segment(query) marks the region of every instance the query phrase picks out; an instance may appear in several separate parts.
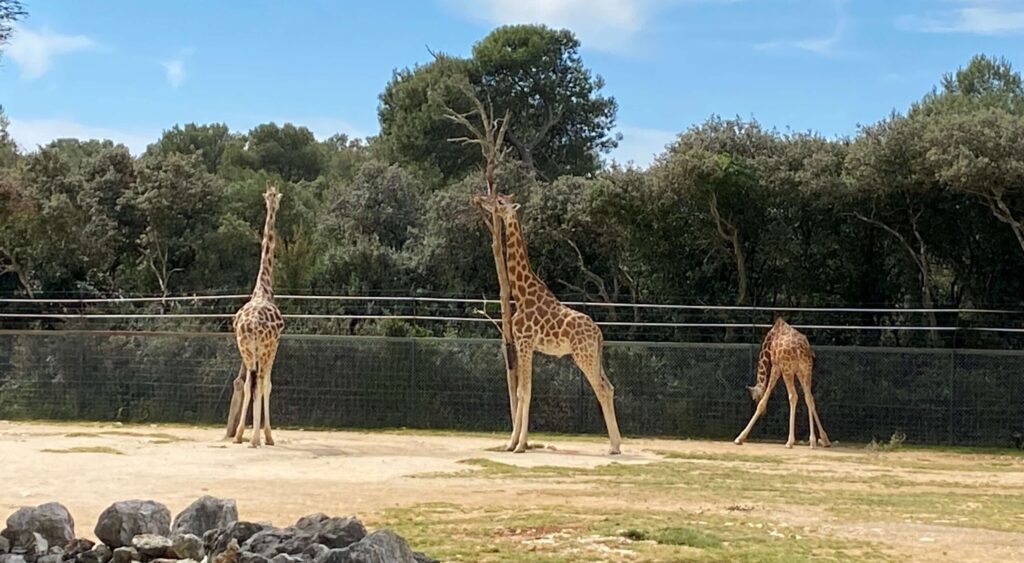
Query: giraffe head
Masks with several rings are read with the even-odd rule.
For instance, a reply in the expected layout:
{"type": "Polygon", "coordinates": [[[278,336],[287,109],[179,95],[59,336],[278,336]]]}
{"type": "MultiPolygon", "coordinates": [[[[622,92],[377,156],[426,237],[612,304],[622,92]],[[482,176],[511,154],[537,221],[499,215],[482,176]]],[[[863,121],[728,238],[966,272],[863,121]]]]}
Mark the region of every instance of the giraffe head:
{"type": "Polygon", "coordinates": [[[277,191],[276,186],[272,183],[268,182],[264,196],[266,202],[267,208],[276,210],[278,208],[282,195],[281,193],[277,191]]]}
{"type": "Polygon", "coordinates": [[[517,210],[521,207],[519,203],[515,203],[510,195],[499,194],[495,196],[474,196],[471,201],[488,213],[495,213],[504,220],[515,218],[517,210]]]}

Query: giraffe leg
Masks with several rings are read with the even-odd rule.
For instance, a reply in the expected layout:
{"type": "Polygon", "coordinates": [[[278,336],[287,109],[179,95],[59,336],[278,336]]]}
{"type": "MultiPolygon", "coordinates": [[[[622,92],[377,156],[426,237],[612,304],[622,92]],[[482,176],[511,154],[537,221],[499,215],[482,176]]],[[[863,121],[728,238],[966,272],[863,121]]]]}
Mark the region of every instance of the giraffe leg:
{"type": "Polygon", "coordinates": [[[256,391],[253,400],[253,430],[250,442],[249,447],[254,448],[258,448],[261,443],[262,415],[264,400],[264,396],[265,382],[264,373],[259,373],[257,376],[256,391]]]}
{"type": "Polygon", "coordinates": [[[273,447],[274,443],[271,432],[270,411],[270,398],[272,387],[272,381],[271,376],[273,364],[276,357],[277,348],[277,344],[275,343],[267,363],[267,370],[264,378],[263,401],[263,412],[264,420],[263,429],[265,436],[265,444],[273,447]]]}
{"type": "Polygon", "coordinates": [[[529,414],[532,395],[532,363],[533,349],[520,349],[518,361],[518,388],[520,392],[517,397],[517,409],[519,417],[518,426],[518,436],[513,452],[518,453],[523,453],[527,450],[528,438],[529,414]]]}
{"type": "Polygon", "coordinates": [[[515,425],[515,420],[517,416],[517,410],[518,402],[517,398],[518,390],[518,380],[517,371],[518,367],[509,370],[506,365],[508,391],[509,395],[510,408],[510,412],[513,428],[515,425]]]}
{"type": "Polygon", "coordinates": [[[779,378],[779,370],[773,366],[769,381],[760,400],[757,405],[755,412],[745,428],[737,437],[734,441],[735,444],[740,445],[744,443],[759,417],[763,415],[766,410],[766,406],[769,398],[779,378]]]}
{"type": "Polygon", "coordinates": [[[256,376],[255,369],[247,369],[243,388],[241,405],[239,417],[234,436],[234,443],[238,444],[242,443],[246,419],[248,415],[248,410],[251,403],[252,387],[253,380],[256,376]]]}
{"type": "Polygon", "coordinates": [[[789,434],[786,447],[791,449],[795,441],[795,420],[798,401],[798,396],[795,383],[791,374],[783,375],[783,380],[787,388],[788,397],[790,409],[789,426],[789,434]]]}
{"type": "Polygon", "coordinates": [[[802,378],[801,383],[804,391],[805,401],[810,413],[812,446],[818,442],[824,447],[830,447],[830,441],[817,413],[815,400],[811,391],[811,380],[809,376],[805,382],[802,378]],[[819,436],[817,440],[814,439],[815,422],[819,436]]]}
{"type": "Polygon", "coordinates": [[[808,382],[808,374],[805,372],[800,374],[799,381],[804,394],[805,403],[808,411],[809,429],[809,444],[811,448],[817,447],[816,428],[816,423],[813,399],[810,392],[810,386],[808,382]]]}
{"type": "Polygon", "coordinates": [[[230,404],[226,429],[225,439],[229,439],[233,437],[237,429],[239,416],[242,404],[243,391],[242,388],[245,382],[245,367],[243,362],[240,366],[238,374],[233,382],[233,390],[230,404]]]}
{"type": "Polygon", "coordinates": [[[604,373],[601,355],[602,344],[598,344],[596,351],[579,350],[573,353],[574,359],[593,389],[601,407],[610,441],[609,455],[615,455],[620,454],[621,440],[614,408],[614,388],[604,373]]]}

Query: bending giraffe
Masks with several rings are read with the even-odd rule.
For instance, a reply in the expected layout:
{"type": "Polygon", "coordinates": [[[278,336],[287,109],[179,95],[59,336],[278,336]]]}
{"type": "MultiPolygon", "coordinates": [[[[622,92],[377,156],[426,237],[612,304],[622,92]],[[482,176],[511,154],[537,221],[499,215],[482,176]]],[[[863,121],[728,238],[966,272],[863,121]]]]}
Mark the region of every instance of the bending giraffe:
{"type": "Polygon", "coordinates": [[[747,388],[757,405],[755,412],[747,425],[734,442],[738,445],[743,444],[759,417],[764,414],[768,400],[776,384],[781,376],[787,388],[790,407],[789,435],[786,447],[791,448],[795,442],[795,419],[798,399],[794,378],[794,374],[799,381],[804,393],[805,402],[808,410],[809,428],[809,445],[813,449],[819,441],[816,437],[816,427],[820,433],[820,443],[825,447],[831,446],[828,437],[820,421],[812,393],[812,372],[814,356],[806,337],[781,318],[777,318],[763,340],[758,359],[756,371],[756,385],[747,388]]]}
{"type": "Polygon", "coordinates": [[[602,410],[610,440],[610,454],[620,454],[621,439],[615,414],[613,398],[614,390],[603,369],[603,336],[597,324],[588,316],[564,306],[530,267],[521,227],[516,212],[520,206],[507,196],[488,197],[476,196],[474,202],[488,212],[497,213],[504,223],[507,245],[506,261],[511,293],[515,304],[515,311],[511,319],[513,340],[516,348],[516,382],[512,434],[506,450],[521,453],[526,451],[532,386],[532,360],[534,352],[560,357],[570,353],[594,390],[602,410]]]}
{"type": "MultiPolygon", "coordinates": [[[[260,429],[264,432],[266,445],[273,445],[269,409],[271,389],[271,372],[284,324],[283,319],[273,299],[272,285],[273,279],[273,256],[276,238],[274,224],[281,195],[272,184],[268,184],[264,197],[266,204],[266,214],[261,251],[260,267],[252,297],[235,315],[233,326],[245,376],[237,425],[234,434],[234,443],[242,443],[249,406],[253,407],[253,430],[249,447],[260,447],[260,429]]],[[[235,416],[229,413],[229,422],[235,416]]],[[[232,411],[236,404],[233,399],[232,411]]]]}

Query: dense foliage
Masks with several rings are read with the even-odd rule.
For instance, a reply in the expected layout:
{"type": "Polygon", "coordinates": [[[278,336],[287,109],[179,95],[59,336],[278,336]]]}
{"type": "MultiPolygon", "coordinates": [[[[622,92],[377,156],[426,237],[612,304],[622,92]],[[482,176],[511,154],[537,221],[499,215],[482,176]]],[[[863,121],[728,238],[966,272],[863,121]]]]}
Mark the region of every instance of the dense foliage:
{"type": "Polygon", "coordinates": [[[497,292],[485,231],[468,198],[482,189],[478,149],[446,141],[466,133],[442,115],[446,106],[464,110],[466,85],[512,116],[507,159],[498,172],[501,188],[518,196],[534,268],[562,297],[604,301],[772,305],[1021,306],[1024,286],[1024,86],[1006,60],[977,56],[907,110],[862,128],[853,138],[826,139],[812,133],[780,133],[750,121],[712,117],[683,131],[647,170],[601,164],[601,155],[614,145],[615,101],[599,94],[603,82],[584,66],[573,34],[535,26],[501,27],[477,44],[468,60],[441,55],[428,65],[396,72],[380,99],[381,134],[365,141],[338,136],[318,141],[304,126],[268,123],[239,134],[220,124],[173,126],[137,157],[109,141],[61,139],[34,150],[17,148],[0,117],[0,294],[106,295],[247,292],[256,276],[264,183],[274,179],[283,191],[276,277],[279,291],[334,294],[492,295],[497,292]]]}

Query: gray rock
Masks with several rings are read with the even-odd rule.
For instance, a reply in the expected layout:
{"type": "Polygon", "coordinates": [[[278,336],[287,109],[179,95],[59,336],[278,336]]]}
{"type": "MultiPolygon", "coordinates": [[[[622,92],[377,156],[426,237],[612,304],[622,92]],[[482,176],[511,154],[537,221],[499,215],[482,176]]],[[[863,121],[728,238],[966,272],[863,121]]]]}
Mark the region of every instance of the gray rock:
{"type": "Polygon", "coordinates": [[[312,544],[301,553],[301,556],[307,560],[314,561],[324,556],[330,549],[323,545],[319,544],[312,544]]]}
{"type": "Polygon", "coordinates": [[[417,563],[440,563],[440,561],[432,558],[423,553],[419,552],[414,552],[413,554],[414,558],[417,563]]]}
{"type": "Polygon", "coordinates": [[[154,534],[141,534],[134,537],[131,542],[133,547],[144,556],[152,558],[170,558],[169,552],[172,545],[172,541],[165,537],[154,534]]]}
{"type": "Polygon", "coordinates": [[[24,556],[19,554],[4,554],[0,556],[0,563],[26,563],[24,556]]]}
{"type": "Polygon", "coordinates": [[[352,544],[346,548],[332,549],[319,559],[315,563],[417,563],[413,552],[405,540],[390,530],[383,529],[368,535],[358,542],[352,544]]]}
{"type": "Polygon", "coordinates": [[[63,559],[63,554],[48,554],[37,559],[35,563],[61,563],[63,559]]]}
{"type": "Polygon", "coordinates": [[[242,553],[248,553],[257,554],[269,559],[280,553],[287,553],[291,549],[296,549],[300,552],[313,542],[312,535],[300,532],[290,528],[281,529],[271,528],[259,532],[241,545],[242,553]],[[299,545],[305,539],[304,545],[299,545]]]}
{"type": "Polygon", "coordinates": [[[95,544],[93,541],[81,538],[77,538],[69,542],[65,548],[65,558],[70,559],[94,548],[95,544]]]}
{"type": "Polygon", "coordinates": [[[342,517],[329,517],[321,513],[317,513],[300,518],[296,523],[294,528],[303,532],[309,533],[314,536],[314,542],[332,548],[339,548],[346,547],[364,538],[368,532],[362,522],[354,516],[342,517]]]}
{"type": "Polygon", "coordinates": [[[171,550],[176,557],[180,559],[185,559],[202,560],[205,555],[205,551],[203,541],[195,535],[187,533],[175,535],[172,541],[171,550]]]}
{"type": "Polygon", "coordinates": [[[11,547],[10,542],[5,536],[0,535],[0,555],[7,554],[10,550],[11,547]]]}
{"type": "Polygon", "coordinates": [[[106,545],[102,544],[98,544],[91,549],[78,554],[75,558],[76,563],[110,563],[113,554],[111,549],[106,545]]]}
{"type": "Polygon", "coordinates": [[[6,527],[0,534],[5,537],[16,547],[20,544],[31,542],[30,534],[39,533],[49,544],[64,547],[74,539],[74,521],[71,515],[65,507],[58,503],[52,502],[33,507],[24,507],[9,516],[6,522],[6,527]]]}
{"type": "Polygon", "coordinates": [[[65,548],[58,546],[53,546],[51,545],[47,552],[47,555],[60,555],[62,558],[65,553],[65,548]]]}
{"type": "Polygon", "coordinates": [[[17,543],[12,546],[12,553],[26,555],[26,558],[31,560],[47,554],[49,548],[49,544],[45,538],[40,534],[35,532],[29,533],[22,533],[17,543]]]}
{"type": "Polygon", "coordinates": [[[120,547],[113,550],[111,562],[114,563],[130,563],[133,561],[141,561],[141,554],[133,547],[120,547]]]}
{"type": "Polygon", "coordinates": [[[232,499],[220,499],[210,496],[203,496],[195,501],[175,517],[172,527],[172,534],[191,534],[201,537],[209,530],[226,528],[238,521],[238,516],[236,502],[232,499]]]}
{"type": "Polygon", "coordinates": [[[129,500],[115,503],[106,509],[99,517],[95,530],[96,536],[105,544],[112,548],[130,545],[135,536],[143,534],[153,534],[163,536],[169,536],[171,519],[169,510],[163,504],[153,501],[129,500]]]}
{"type": "Polygon", "coordinates": [[[250,522],[237,522],[224,529],[215,529],[209,531],[203,535],[203,540],[205,548],[211,562],[220,554],[227,549],[229,543],[233,540],[240,545],[244,543],[254,535],[260,532],[270,528],[269,526],[250,522]]]}
{"type": "Polygon", "coordinates": [[[306,559],[299,556],[281,553],[277,555],[270,559],[270,563],[305,563],[306,559]]]}
{"type": "Polygon", "coordinates": [[[270,560],[262,555],[246,551],[242,551],[239,555],[238,559],[238,563],[269,563],[270,560]]]}

